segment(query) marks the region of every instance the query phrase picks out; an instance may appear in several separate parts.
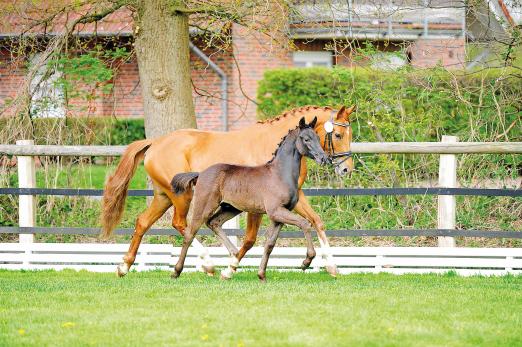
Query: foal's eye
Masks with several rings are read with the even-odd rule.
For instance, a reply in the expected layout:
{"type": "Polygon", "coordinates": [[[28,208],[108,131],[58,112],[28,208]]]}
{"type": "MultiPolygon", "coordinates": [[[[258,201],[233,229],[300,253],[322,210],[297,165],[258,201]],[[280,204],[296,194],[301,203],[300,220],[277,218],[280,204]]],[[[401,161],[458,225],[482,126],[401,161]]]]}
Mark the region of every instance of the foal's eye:
{"type": "Polygon", "coordinates": [[[339,133],[335,133],[336,140],[337,139],[341,139],[342,137],[343,136],[339,133]]]}

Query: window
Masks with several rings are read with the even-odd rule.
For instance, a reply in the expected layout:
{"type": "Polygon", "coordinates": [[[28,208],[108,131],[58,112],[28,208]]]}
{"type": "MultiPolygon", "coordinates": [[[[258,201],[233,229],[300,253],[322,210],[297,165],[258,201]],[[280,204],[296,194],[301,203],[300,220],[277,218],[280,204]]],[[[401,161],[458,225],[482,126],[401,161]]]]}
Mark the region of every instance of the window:
{"type": "Polygon", "coordinates": [[[64,106],[65,102],[64,92],[56,83],[61,76],[60,72],[53,70],[49,71],[47,61],[41,62],[42,55],[40,53],[34,55],[31,59],[30,64],[33,65],[39,64],[38,68],[33,77],[30,84],[31,102],[31,116],[35,118],[64,118],[66,114],[64,106]]]}
{"type": "Polygon", "coordinates": [[[398,53],[386,52],[382,52],[376,54],[371,57],[371,66],[376,69],[385,70],[396,70],[408,64],[408,58],[401,53],[397,52],[398,53]]]}
{"type": "Polygon", "coordinates": [[[297,51],[299,52],[294,52],[293,56],[293,60],[294,66],[299,67],[315,67],[319,66],[324,67],[332,67],[332,52],[326,51],[297,51]]]}

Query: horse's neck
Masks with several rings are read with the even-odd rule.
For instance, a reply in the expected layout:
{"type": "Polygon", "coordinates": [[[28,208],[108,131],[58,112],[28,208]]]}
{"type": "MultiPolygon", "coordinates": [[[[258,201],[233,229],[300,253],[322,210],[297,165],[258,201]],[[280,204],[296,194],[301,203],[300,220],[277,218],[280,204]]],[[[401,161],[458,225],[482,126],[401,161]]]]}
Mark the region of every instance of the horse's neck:
{"type": "Polygon", "coordinates": [[[273,161],[273,165],[278,169],[281,178],[291,187],[297,187],[300,174],[301,162],[302,156],[299,152],[296,147],[297,134],[291,132],[279,147],[273,161]]]}
{"type": "MultiPolygon", "coordinates": [[[[316,113],[304,112],[299,114],[293,115],[277,120],[272,123],[268,123],[256,124],[244,129],[245,133],[243,134],[248,134],[249,141],[245,145],[251,144],[257,148],[258,150],[262,148],[266,151],[266,155],[270,155],[274,152],[275,147],[282,137],[286,135],[290,129],[292,129],[296,127],[301,117],[305,117],[307,122],[310,122],[316,113]]],[[[318,124],[322,121],[320,118],[318,124]]]]}

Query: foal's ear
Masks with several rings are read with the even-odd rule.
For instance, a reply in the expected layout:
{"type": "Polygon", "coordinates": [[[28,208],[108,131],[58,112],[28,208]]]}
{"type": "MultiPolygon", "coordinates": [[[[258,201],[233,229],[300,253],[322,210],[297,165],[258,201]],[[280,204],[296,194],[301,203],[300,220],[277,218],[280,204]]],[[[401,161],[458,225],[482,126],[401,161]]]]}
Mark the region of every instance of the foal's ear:
{"type": "Polygon", "coordinates": [[[304,117],[302,117],[299,122],[299,128],[303,129],[304,128],[306,127],[306,122],[304,117]]]}
{"type": "Polygon", "coordinates": [[[315,116],[311,123],[308,125],[313,129],[314,129],[317,122],[317,116],[315,116]]]}

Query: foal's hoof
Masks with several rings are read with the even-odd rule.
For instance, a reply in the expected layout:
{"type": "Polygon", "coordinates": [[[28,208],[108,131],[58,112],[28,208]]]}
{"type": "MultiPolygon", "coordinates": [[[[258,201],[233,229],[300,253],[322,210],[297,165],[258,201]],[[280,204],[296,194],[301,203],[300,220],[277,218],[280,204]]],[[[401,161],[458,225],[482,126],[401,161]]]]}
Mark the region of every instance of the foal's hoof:
{"type": "Polygon", "coordinates": [[[176,271],[173,271],[171,274],[171,279],[177,279],[180,275],[181,274],[176,271]]]}
{"type": "Polygon", "coordinates": [[[121,278],[125,276],[128,272],[126,265],[121,264],[123,265],[118,265],[116,271],[117,276],[121,278]]]}
{"type": "Polygon", "coordinates": [[[202,265],[202,268],[205,273],[209,276],[214,276],[215,272],[215,267],[213,265],[211,266],[202,265]]]}
{"type": "Polygon", "coordinates": [[[310,266],[311,262],[307,262],[306,260],[304,261],[303,262],[301,266],[301,270],[303,271],[307,270],[310,266]]]}
{"type": "Polygon", "coordinates": [[[266,283],[266,276],[263,274],[258,274],[258,277],[261,283],[266,283]]]}
{"type": "Polygon", "coordinates": [[[337,277],[337,276],[339,273],[336,265],[326,265],[325,270],[333,277],[337,277]]]}

